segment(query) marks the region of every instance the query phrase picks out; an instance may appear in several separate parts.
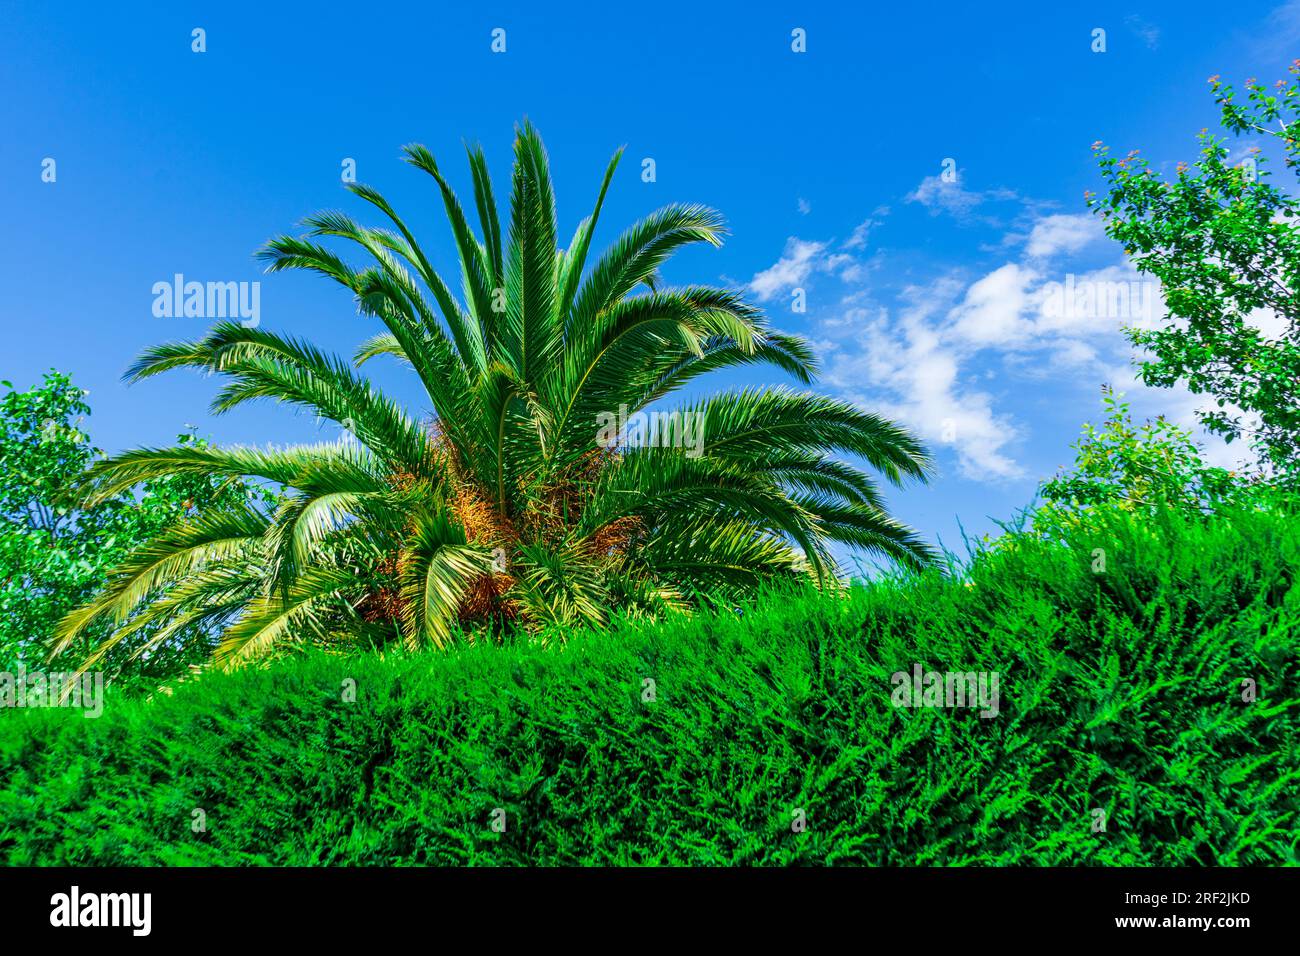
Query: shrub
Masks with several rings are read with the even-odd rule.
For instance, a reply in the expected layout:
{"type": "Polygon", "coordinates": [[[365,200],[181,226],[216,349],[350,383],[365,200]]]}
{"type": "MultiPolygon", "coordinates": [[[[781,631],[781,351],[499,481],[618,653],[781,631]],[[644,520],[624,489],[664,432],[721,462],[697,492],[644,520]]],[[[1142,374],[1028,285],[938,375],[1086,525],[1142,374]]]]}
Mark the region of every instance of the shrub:
{"type": "Polygon", "coordinates": [[[1294,586],[1300,543],[1294,522],[1278,511],[1242,508],[1209,521],[1165,511],[1145,516],[1110,508],[1052,538],[1013,534],[1002,548],[975,555],[959,576],[924,575],[871,582],[837,597],[809,591],[769,592],[743,607],[647,622],[619,621],[603,635],[572,634],[562,645],[461,646],[446,652],[340,657],[316,652],[259,669],[213,674],[149,701],[112,701],[98,721],[67,711],[5,711],[0,731],[0,853],[10,864],[659,864],[1088,865],[1295,864],[1300,773],[1300,594],[1294,586]],[[925,669],[998,672],[1000,713],[983,720],[974,709],[899,709],[891,705],[891,674],[925,669]],[[204,810],[207,829],[192,833],[193,810],[204,810]],[[504,833],[490,826],[495,808],[505,810],[504,833]],[[355,703],[342,699],[348,679],[356,681],[355,703]],[[791,827],[798,809],[806,813],[807,830],[791,827]],[[1106,551],[1105,571],[1094,571],[1097,548],[1106,551]]]}

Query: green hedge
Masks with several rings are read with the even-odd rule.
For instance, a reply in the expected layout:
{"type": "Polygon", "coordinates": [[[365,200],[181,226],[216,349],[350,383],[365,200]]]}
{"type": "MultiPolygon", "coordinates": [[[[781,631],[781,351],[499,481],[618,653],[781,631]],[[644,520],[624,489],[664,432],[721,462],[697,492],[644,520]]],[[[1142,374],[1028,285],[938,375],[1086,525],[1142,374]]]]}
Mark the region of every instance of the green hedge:
{"type": "Polygon", "coordinates": [[[476,647],[393,658],[302,656],[259,670],[205,677],[149,702],[111,699],[98,720],[67,710],[0,711],[0,858],[11,864],[884,864],[1276,864],[1297,862],[1297,803],[1300,798],[1300,590],[1294,586],[1300,535],[1286,517],[1244,512],[1208,524],[1111,516],[1054,544],[1012,535],[961,575],[880,581],[835,599],[806,592],[771,594],[744,609],[650,624],[623,621],[604,634],[574,637],[563,647],[476,647]],[[928,669],[998,672],[1001,710],[989,720],[970,709],[894,708],[891,673],[928,669]],[[1256,681],[1258,700],[1242,701],[1246,678],[1256,681]],[[494,808],[505,810],[505,832],[491,827],[494,808]],[[206,828],[193,833],[194,809],[204,810],[206,828]],[[343,700],[347,679],[356,681],[356,702],[343,700]]]}

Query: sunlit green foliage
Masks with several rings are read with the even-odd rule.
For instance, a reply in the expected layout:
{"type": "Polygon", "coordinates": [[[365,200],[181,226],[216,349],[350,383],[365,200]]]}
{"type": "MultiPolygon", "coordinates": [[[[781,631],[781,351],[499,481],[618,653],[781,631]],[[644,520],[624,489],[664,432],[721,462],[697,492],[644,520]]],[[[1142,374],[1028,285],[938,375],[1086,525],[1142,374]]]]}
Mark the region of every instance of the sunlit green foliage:
{"type": "Polygon", "coordinates": [[[1243,508],[1209,521],[1165,508],[1146,515],[1109,506],[1054,541],[1029,533],[975,559],[963,574],[878,581],[837,598],[811,589],[760,596],[740,609],[615,625],[548,648],[526,643],[382,656],[314,654],[229,674],[213,672],[149,703],[112,698],[97,721],[64,710],[0,713],[0,859],[21,864],[961,864],[1297,864],[1300,839],[1300,532],[1294,519],[1267,509],[1243,508]],[[891,704],[891,674],[924,668],[999,673],[1000,712],[989,720],[968,709],[898,709],[891,704]],[[205,810],[206,829],[192,832],[193,809],[205,810]],[[1109,554],[1104,572],[1094,570],[1098,547],[1109,554]],[[505,811],[503,833],[491,827],[497,808],[505,811]],[[797,809],[806,814],[806,831],[792,828],[797,809]]]}
{"type": "Polygon", "coordinates": [[[1140,363],[1145,384],[1166,387],[1181,383],[1214,403],[1200,416],[1207,429],[1230,440],[1246,437],[1256,450],[1265,476],[1293,484],[1300,483],[1300,200],[1295,181],[1276,182],[1268,169],[1269,152],[1279,151],[1289,172],[1300,175],[1300,62],[1291,66],[1291,76],[1270,87],[1252,78],[1244,84],[1244,95],[1216,76],[1209,78],[1224,128],[1239,140],[1201,131],[1199,160],[1179,163],[1173,177],[1166,179],[1135,151],[1121,158],[1095,143],[1107,192],[1089,199],[1090,206],[1104,217],[1107,233],[1122,244],[1137,269],[1159,281],[1168,312],[1159,326],[1128,329],[1133,344],[1150,353],[1140,363]]]}
{"type": "MultiPolygon", "coordinates": [[[[221,483],[209,477],[192,475],[163,476],[147,481],[138,489],[124,489],[91,507],[79,507],[71,493],[86,468],[100,457],[85,428],[90,411],[85,392],[62,373],[47,372],[42,383],[25,391],[10,389],[0,400],[0,669],[42,666],[59,620],[100,588],[107,574],[133,550],[171,526],[261,495],[240,482],[221,483]]],[[[144,634],[123,643],[101,663],[113,678],[158,681],[205,657],[203,632],[182,634],[182,640],[158,642],[147,656],[136,656],[145,647],[144,634]]],[[[109,630],[103,623],[88,630],[59,666],[71,670],[109,630]]],[[[179,447],[202,450],[207,444],[188,433],[178,437],[179,447]]]]}

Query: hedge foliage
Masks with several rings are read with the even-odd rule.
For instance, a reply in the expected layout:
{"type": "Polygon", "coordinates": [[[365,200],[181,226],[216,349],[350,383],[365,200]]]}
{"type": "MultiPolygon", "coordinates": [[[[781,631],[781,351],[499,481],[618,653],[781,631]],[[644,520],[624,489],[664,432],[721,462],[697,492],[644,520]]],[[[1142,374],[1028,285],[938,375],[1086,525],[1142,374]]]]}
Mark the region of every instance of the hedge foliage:
{"type": "Polygon", "coordinates": [[[1025,533],[1006,536],[955,574],[878,580],[835,598],[806,591],[771,593],[749,606],[653,623],[623,620],[606,633],[573,635],[564,643],[477,646],[405,657],[298,655],[257,670],[208,675],[148,700],[110,699],[98,720],[66,710],[0,710],[0,858],[10,864],[536,865],[819,864],[924,865],[1295,864],[1300,796],[1300,533],[1285,515],[1244,510],[1208,521],[1111,513],[1094,517],[1053,541],[1025,533]],[[977,708],[896,708],[891,674],[924,670],[998,673],[998,716],[982,719],[977,708]]]}

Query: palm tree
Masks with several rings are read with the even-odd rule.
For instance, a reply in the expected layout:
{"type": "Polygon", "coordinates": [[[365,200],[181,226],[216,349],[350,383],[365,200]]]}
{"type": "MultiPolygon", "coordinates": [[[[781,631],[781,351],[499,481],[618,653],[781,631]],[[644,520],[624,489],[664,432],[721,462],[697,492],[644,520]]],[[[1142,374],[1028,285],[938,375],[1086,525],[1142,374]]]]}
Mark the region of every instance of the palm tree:
{"type": "Polygon", "coordinates": [[[343,285],[385,330],[362,345],[351,363],[270,331],[221,322],[200,340],[152,347],[127,372],[132,381],[184,366],[224,376],[215,413],[261,398],[304,407],[346,427],[349,440],[278,450],[189,446],[128,451],[90,470],[81,493],[87,502],[104,500],[147,479],[182,473],[270,481],[285,491],[273,510],[250,505],[188,519],[138,550],[115,572],[98,598],[63,621],[53,652],[64,650],[97,619],[109,618],[115,629],[83,667],[132,635],[149,634],[136,650],[219,631],[214,660],[229,667],[291,643],[401,640],[409,646],[445,644],[462,621],[525,629],[603,622],[613,608],[644,614],[691,605],[706,595],[733,596],[794,570],[820,583],[835,580],[830,544],[837,542],[919,568],[934,557],[917,535],[885,514],[876,483],[833,453],[858,455],[893,484],[927,477],[929,460],[917,441],[889,421],[827,396],[784,389],[727,391],[685,405],[632,436],[597,426],[644,410],[709,371],[756,363],[772,364],[806,385],[814,378],[814,358],[803,340],[774,331],[736,292],[700,286],[663,288],[657,271],[676,250],[691,243],[721,244],[722,222],[715,212],[697,205],[669,205],[633,225],[587,269],[591,240],[620,155],[609,162],[593,211],[561,250],[547,157],[537,132],[527,123],[516,134],[508,229],[504,235],[483,151],[468,149],[479,236],[431,153],[421,145],[405,147],[405,161],[433,177],[441,196],[460,258],[463,298],[458,300],[392,206],[368,185],[347,187],[382,213],[391,228],[370,228],[337,211],[308,217],[306,235],[275,237],[259,254],[271,271],[313,270],[343,285]],[[380,355],[394,356],[412,370],[428,394],[433,416],[422,423],[374,388],[356,368],[380,355]],[[365,267],[353,267],[319,239],[346,239],[369,255],[365,267]]]}

